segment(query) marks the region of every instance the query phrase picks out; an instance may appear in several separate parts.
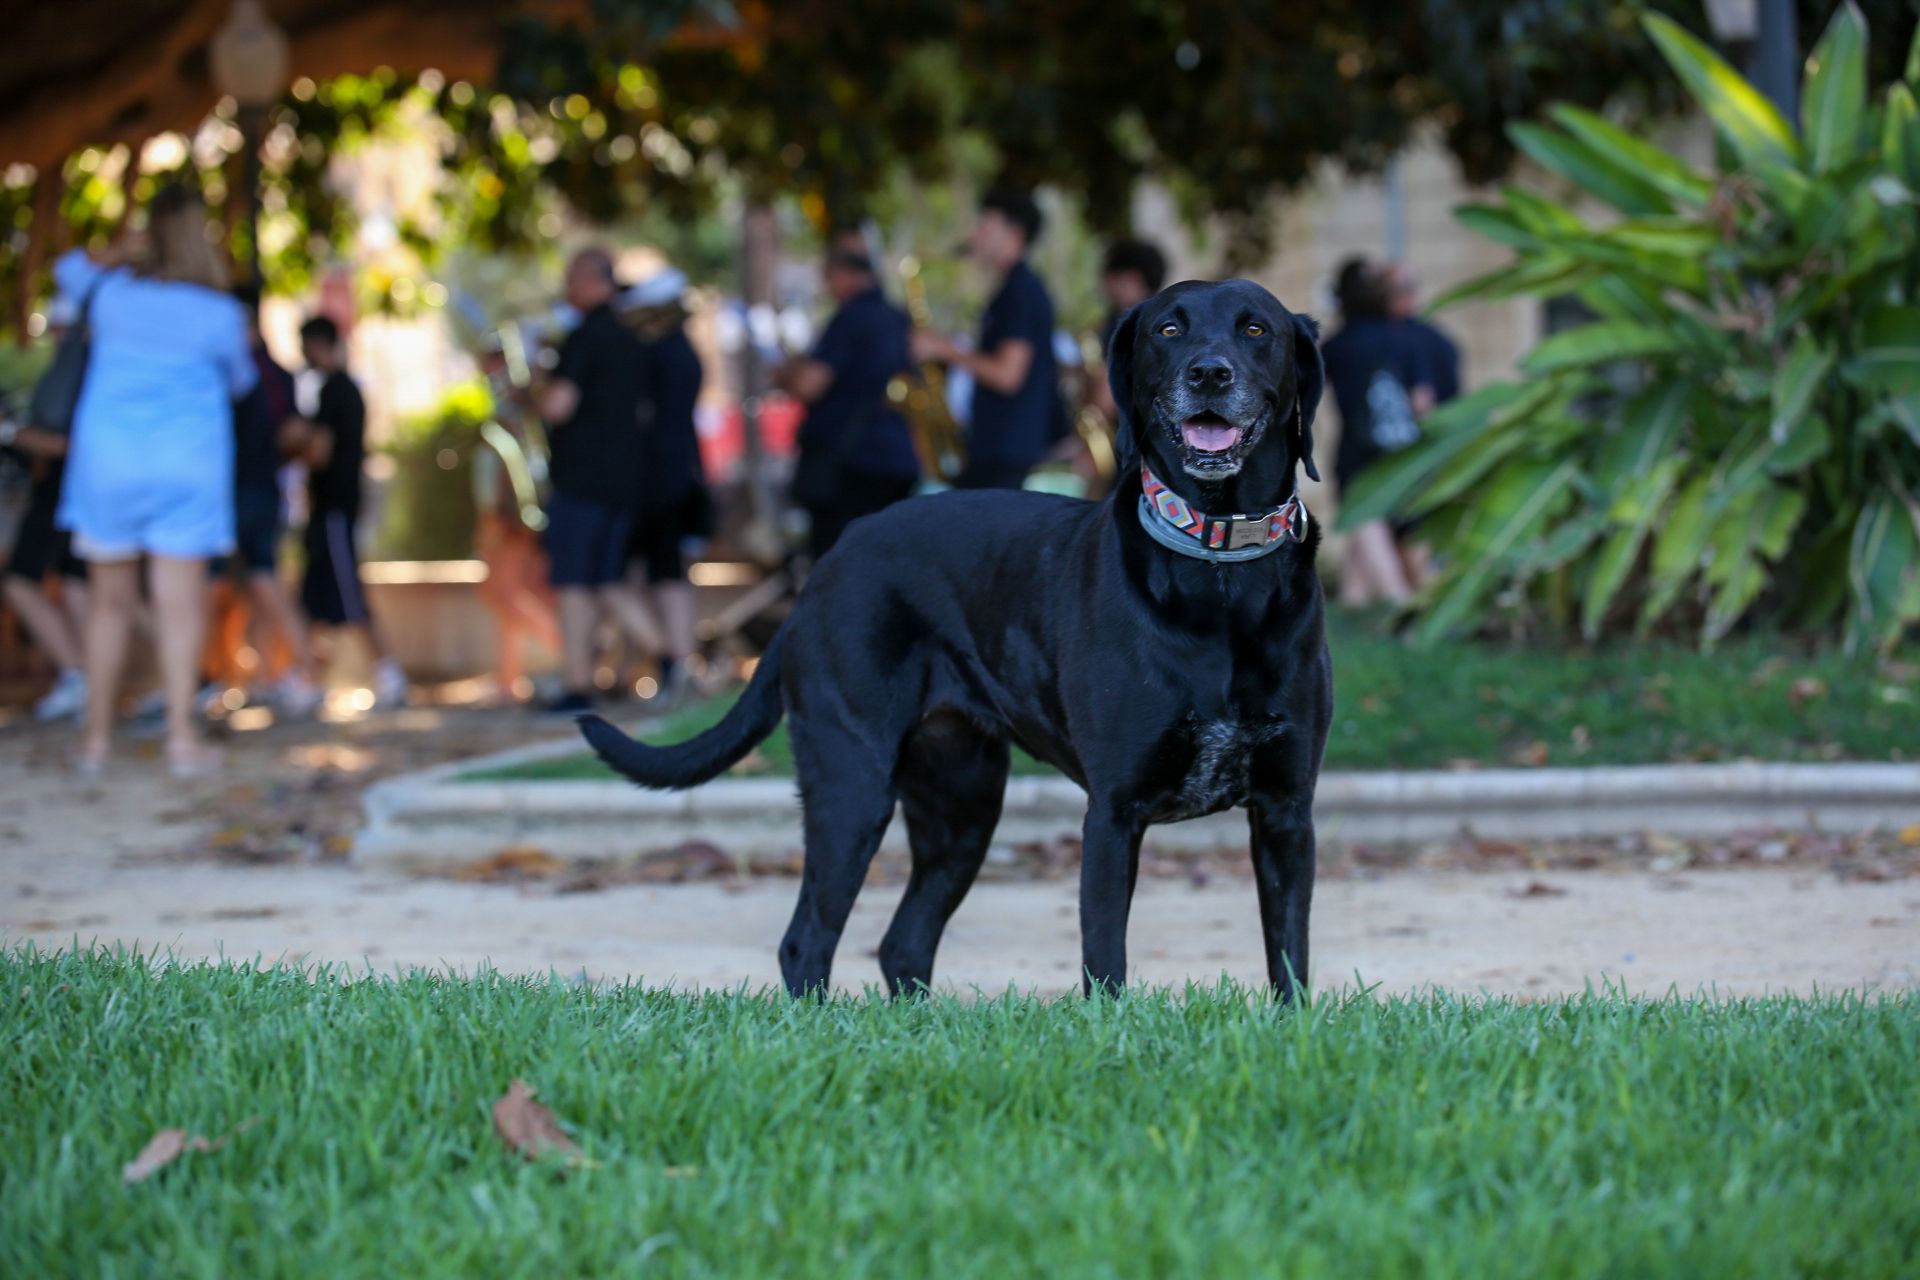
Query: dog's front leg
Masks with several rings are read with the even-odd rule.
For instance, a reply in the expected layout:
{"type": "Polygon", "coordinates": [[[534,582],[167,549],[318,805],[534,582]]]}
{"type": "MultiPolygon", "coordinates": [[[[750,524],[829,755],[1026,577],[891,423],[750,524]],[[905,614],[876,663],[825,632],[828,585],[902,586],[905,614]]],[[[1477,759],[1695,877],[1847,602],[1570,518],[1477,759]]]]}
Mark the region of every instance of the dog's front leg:
{"type": "Polygon", "coordinates": [[[1270,981],[1283,1003],[1305,994],[1308,978],[1308,928],[1315,867],[1315,839],[1311,809],[1311,792],[1304,789],[1284,798],[1257,796],[1250,808],[1252,854],[1270,981]]]}
{"type": "Polygon", "coordinates": [[[1139,851],[1144,825],[1117,806],[1097,800],[1090,804],[1084,827],[1080,896],[1084,990],[1090,995],[1097,986],[1114,995],[1126,980],[1126,929],[1137,875],[1139,851]]]}

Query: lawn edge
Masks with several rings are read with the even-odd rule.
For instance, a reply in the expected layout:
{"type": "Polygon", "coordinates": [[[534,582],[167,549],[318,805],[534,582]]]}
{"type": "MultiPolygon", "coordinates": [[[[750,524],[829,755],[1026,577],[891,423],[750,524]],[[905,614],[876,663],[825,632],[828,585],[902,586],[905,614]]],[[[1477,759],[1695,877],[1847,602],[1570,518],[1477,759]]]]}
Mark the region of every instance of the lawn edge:
{"type": "MultiPolygon", "coordinates": [[[[1416,843],[1472,836],[1518,840],[1616,837],[1651,831],[1710,838],[1758,828],[1857,831],[1900,828],[1920,821],[1920,764],[1858,763],[1754,763],[1604,766],[1573,768],[1335,772],[1320,776],[1314,815],[1322,839],[1351,843],[1416,843]]],[[[357,865],[432,870],[461,864],[514,845],[534,845],[560,858],[638,857],[697,838],[737,856],[784,853],[800,845],[800,807],[792,778],[726,779],[686,792],[648,792],[621,781],[463,781],[463,776],[578,752],[579,738],[570,736],[443,765],[376,783],[362,797],[366,820],[351,857],[357,865]]],[[[1008,845],[1078,834],[1087,800],[1077,784],[1059,776],[1011,778],[997,839],[1008,845]]],[[[1149,843],[1173,852],[1211,852],[1246,845],[1245,816],[1229,813],[1150,829],[1149,843]]],[[[904,827],[896,816],[882,848],[904,849],[904,827]]]]}

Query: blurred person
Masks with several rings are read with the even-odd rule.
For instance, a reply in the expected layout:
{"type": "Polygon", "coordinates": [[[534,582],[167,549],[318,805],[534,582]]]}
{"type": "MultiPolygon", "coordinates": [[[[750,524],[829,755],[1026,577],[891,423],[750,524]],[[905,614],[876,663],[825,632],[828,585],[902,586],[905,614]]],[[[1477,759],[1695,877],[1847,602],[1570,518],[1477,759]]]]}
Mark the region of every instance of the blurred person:
{"type": "Polygon", "coordinates": [[[273,704],[286,715],[310,716],[323,699],[306,627],[278,571],[285,524],[279,475],[286,458],[308,446],[306,425],[296,412],[294,376],[275,361],[266,346],[258,324],[260,289],[249,283],[233,290],[247,317],[249,345],[258,377],[255,388],[235,405],[235,506],[237,551],[234,560],[262,637],[275,637],[286,647],[291,665],[272,690],[273,704]]]}
{"type": "Polygon", "coordinates": [[[89,703],[78,767],[96,774],[107,760],[129,633],[140,596],[140,567],[146,559],[166,707],[166,756],[175,776],[195,776],[217,767],[217,758],[201,740],[193,705],[208,617],[208,561],[235,549],[233,401],[250,393],[258,377],[240,304],[226,293],[226,271],[210,240],[206,212],[198,194],[168,186],[152,198],[145,238],[126,233],[98,259],[75,249],[56,262],[55,281],[67,296],[86,299],[93,344],[77,409],[58,519],[91,569],[85,647],[89,703]]]}
{"type": "MultiPolygon", "coordinates": [[[[66,436],[0,415],[0,448],[8,449],[24,462],[30,481],[29,496],[4,573],[4,597],[34,643],[55,666],[57,675],[52,689],[34,703],[33,714],[38,723],[51,723],[79,716],[88,705],[82,641],[85,616],[85,564],[72,554],[70,535],[57,527],[56,517],[69,442],[66,436]],[[48,595],[49,579],[57,579],[58,602],[48,595]]],[[[78,309],[69,298],[56,297],[48,307],[48,340],[58,342],[77,317],[78,309]]]]}
{"type": "Polygon", "coordinates": [[[376,707],[404,706],[408,693],[407,678],[382,641],[370,611],[360,576],[356,528],[361,510],[366,447],[364,398],[346,368],[346,351],[336,322],[324,316],[313,316],[300,327],[302,353],[309,368],[322,377],[315,408],[307,423],[301,455],[308,468],[308,512],[303,538],[306,559],[301,598],[309,623],[336,636],[342,632],[356,633],[374,658],[373,689],[376,707]]]}
{"type": "Polygon", "coordinates": [[[564,340],[553,376],[535,393],[535,407],[550,427],[551,483],[546,535],[551,579],[558,603],[566,690],[547,710],[556,714],[580,714],[592,709],[595,695],[595,634],[603,609],[643,652],[661,655],[666,644],[649,613],[624,582],[626,557],[633,533],[638,478],[646,463],[642,416],[645,411],[647,357],[639,338],[616,315],[612,305],[619,292],[611,256],[604,248],[586,248],[572,255],[565,272],[565,298],[581,319],[564,340]]]}
{"type": "Polygon", "coordinates": [[[775,374],[775,384],[808,407],[800,433],[793,497],[810,514],[810,549],[815,562],[825,556],[851,522],[910,496],[919,480],[920,466],[908,425],[888,398],[889,381],[912,368],[908,348],[911,323],[905,311],[886,300],[868,253],[839,238],[825,260],[824,283],[837,309],[810,354],[783,365],[775,374]]]}
{"type": "MultiPolygon", "coordinates": [[[[1165,283],[1167,265],[1163,252],[1152,243],[1141,239],[1122,239],[1109,245],[1103,256],[1100,287],[1108,309],[1100,334],[1100,350],[1103,362],[1113,336],[1126,312],[1159,292],[1165,283]]],[[[1087,384],[1087,400],[1110,422],[1117,421],[1117,412],[1103,368],[1090,374],[1087,384]]]]}
{"type": "Polygon", "coordinates": [[[476,507],[475,553],[488,569],[481,587],[481,599],[495,618],[498,636],[497,680],[503,700],[517,700],[530,690],[525,667],[525,643],[529,636],[557,652],[562,645],[547,580],[547,563],[539,532],[545,517],[539,512],[532,454],[516,425],[497,418],[483,425],[481,439],[472,453],[471,473],[476,507]]]}
{"type": "Polygon", "coordinates": [[[956,482],[956,488],[1019,488],[1061,433],[1064,415],[1058,392],[1053,340],[1054,308],[1046,287],[1025,259],[1043,229],[1042,213],[1028,193],[1007,189],[991,191],[982,201],[969,243],[969,253],[979,266],[996,278],[996,291],[984,314],[977,349],[964,352],[949,335],[915,329],[910,340],[914,360],[939,360],[964,371],[974,382],[966,467],[956,482]]]}
{"type": "MultiPolygon", "coordinates": [[[[1337,486],[1344,497],[1356,479],[1379,459],[1415,443],[1421,436],[1418,421],[1434,404],[1433,386],[1419,345],[1410,332],[1390,319],[1387,279],[1365,259],[1352,258],[1340,267],[1335,290],[1341,313],[1341,329],[1322,344],[1327,383],[1336,397],[1342,424],[1335,468],[1337,486]]],[[[1416,585],[1399,541],[1404,531],[1377,519],[1354,528],[1347,535],[1340,590],[1342,603],[1355,606],[1381,601],[1399,605],[1410,598],[1416,585]]]]}
{"type": "Polygon", "coordinates": [[[687,546],[712,534],[712,502],[701,460],[695,414],[703,379],[701,361],[686,333],[685,275],[670,268],[629,290],[622,301],[634,311],[645,361],[646,392],[640,466],[636,478],[634,521],[628,552],[630,580],[659,623],[661,687],[670,698],[684,692],[692,676],[687,664],[695,649],[696,599],[686,576],[687,546]]]}
{"type": "Polygon", "coordinates": [[[1461,389],[1461,358],[1458,346],[1443,330],[1421,316],[1419,306],[1419,286],[1417,277],[1405,263],[1394,262],[1385,266],[1384,273],[1388,296],[1388,313],[1393,322],[1411,334],[1431,377],[1435,404],[1443,404],[1457,397],[1461,389]]]}

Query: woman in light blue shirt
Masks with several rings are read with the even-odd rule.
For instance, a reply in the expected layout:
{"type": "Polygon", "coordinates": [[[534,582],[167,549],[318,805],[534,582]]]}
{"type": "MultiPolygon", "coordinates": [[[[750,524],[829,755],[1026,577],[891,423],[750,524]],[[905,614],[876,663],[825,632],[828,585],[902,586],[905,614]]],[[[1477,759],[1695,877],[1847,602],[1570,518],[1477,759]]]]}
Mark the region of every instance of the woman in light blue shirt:
{"type": "Polygon", "coordinates": [[[74,534],[75,553],[89,562],[92,583],[85,645],[91,698],[79,766],[85,773],[101,770],[107,758],[131,620],[138,601],[140,562],[147,561],[168,717],[168,760],[177,777],[205,773],[216,762],[199,737],[192,704],[207,621],[207,560],[234,549],[232,404],[257,380],[243,309],[226,291],[226,271],[209,238],[205,209],[196,193],[169,187],[150,202],[146,248],[129,239],[97,260],[76,249],[55,264],[56,283],[66,295],[86,303],[93,344],[78,406],[58,522],[74,534]]]}

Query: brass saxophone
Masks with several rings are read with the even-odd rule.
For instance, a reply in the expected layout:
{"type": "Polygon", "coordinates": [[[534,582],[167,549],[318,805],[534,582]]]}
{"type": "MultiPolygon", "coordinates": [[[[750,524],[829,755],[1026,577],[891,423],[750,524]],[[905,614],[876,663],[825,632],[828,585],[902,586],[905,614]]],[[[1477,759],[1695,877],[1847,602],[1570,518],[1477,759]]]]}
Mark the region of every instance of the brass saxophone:
{"type": "Polygon", "coordinates": [[[1073,424],[1094,470],[1099,492],[1103,493],[1110,488],[1118,469],[1116,424],[1090,402],[1084,381],[1093,378],[1097,369],[1104,375],[1104,352],[1091,334],[1081,340],[1083,381],[1079,397],[1081,404],[1073,419],[1073,424]]]}
{"type": "MultiPolygon", "coordinates": [[[[898,374],[888,382],[887,397],[906,420],[925,477],[950,485],[960,474],[967,460],[964,433],[948,403],[945,367],[937,362],[922,362],[915,372],[898,374]]],[[[904,304],[914,325],[927,329],[934,326],[918,259],[908,255],[898,263],[904,304]]]]}

